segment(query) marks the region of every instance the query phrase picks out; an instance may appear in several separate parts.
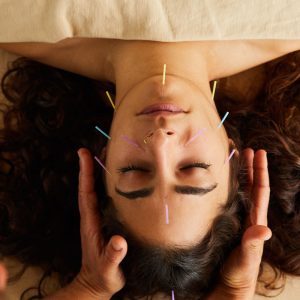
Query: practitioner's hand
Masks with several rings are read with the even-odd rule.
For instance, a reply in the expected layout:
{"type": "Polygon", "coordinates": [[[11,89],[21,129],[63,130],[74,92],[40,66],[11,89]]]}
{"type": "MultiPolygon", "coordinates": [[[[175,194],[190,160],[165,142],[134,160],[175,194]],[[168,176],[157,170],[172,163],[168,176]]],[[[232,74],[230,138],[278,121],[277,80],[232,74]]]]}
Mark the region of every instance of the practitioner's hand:
{"type": "Polygon", "coordinates": [[[96,296],[102,295],[106,295],[108,299],[114,294],[123,288],[125,284],[125,279],[119,265],[127,253],[127,244],[125,239],[120,236],[113,236],[105,248],[101,235],[99,211],[97,197],[94,188],[93,161],[92,157],[87,149],[80,149],[78,153],[80,157],[79,193],[79,206],[81,218],[81,223],[80,227],[81,233],[82,257],[82,267],[77,279],[82,286],[87,288],[90,292],[96,296]],[[112,247],[115,246],[116,250],[112,247]]]}
{"type": "Polygon", "coordinates": [[[125,239],[120,236],[113,236],[107,246],[105,246],[101,235],[101,230],[100,226],[101,222],[96,194],[94,188],[93,161],[90,153],[87,149],[81,148],[78,152],[80,159],[79,188],[79,207],[81,219],[80,225],[82,256],[82,266],[80,271],[71,284],[46,299],[51,300],[66,300],[71,299],[82,300],[103,300],[110,299],[113,295],[123,288],[125,284],[125,279],[119,265],[127,253],[127,244],[125,239]],[[120,250],[114,250],[112,244],[118,248],[120,250]]]}
{"type": "Polygon", "coordinates": [[[267,227],[267,216],[270,193],[269,180],[266,152],[263,150],[259,150],[254,154],[252,149],[248,148],[243,151],[244,159],[248,172],[248,188],[253,204],[253,209],[246,222],[247,228],[243,235],[241,243],[230,255],[221,272],[221,282],[217,287],[210,295],[207,300],[250,300],[254,297],[259,269],[263,253],[264,241],[269,239],[272,234],[271,230],[267,227]]]}

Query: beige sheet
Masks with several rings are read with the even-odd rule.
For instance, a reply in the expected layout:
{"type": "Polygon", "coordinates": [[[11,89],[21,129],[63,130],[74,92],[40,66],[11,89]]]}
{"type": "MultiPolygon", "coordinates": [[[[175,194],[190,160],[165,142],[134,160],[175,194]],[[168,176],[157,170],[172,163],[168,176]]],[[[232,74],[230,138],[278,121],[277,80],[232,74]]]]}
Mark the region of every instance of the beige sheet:
{"type": "Polygon", "coordinates": [[[88,37],[174,41],[222,39],[296,39],[300,37],[300,4],[299,0],[167,0],[32,0],[0,0],[0,42],[12,42],[33,41],[56,42],[64,38],[81,36],[88,37]]]}

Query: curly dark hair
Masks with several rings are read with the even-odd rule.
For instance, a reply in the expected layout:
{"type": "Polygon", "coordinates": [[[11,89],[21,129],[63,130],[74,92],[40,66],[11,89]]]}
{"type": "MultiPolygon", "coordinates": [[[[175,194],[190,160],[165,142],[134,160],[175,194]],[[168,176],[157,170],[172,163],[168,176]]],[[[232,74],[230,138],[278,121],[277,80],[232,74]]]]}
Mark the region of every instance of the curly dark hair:
{"type": "MultiPolygon", "coordinates": [[[[41,286],[44,279],[53,273],[58,273],[61,286],[68,284],[80,270],[81,254],[77,192],[79,168],[77,150],[81,147],[88,148],[94,156],[100,153],[106,142],[105,138],[95,132],[94,126],[100,123],[103,130],[109,131],[113,113],[105,95],[106,90],[115,96],[115,86],[108,82],[99,82],[24,58],[20,58],[13,62],[3,77],[1,83],[2,93],[11,104],[2,108],[4,127],[0,132],[0,254],[16,258],[26,266],[39,266],[46,270],[37,289],[37,295],[28,299],[41,299],[44,295],[41,286]]],[[[220,115],[230,110],[230,116],[224,124],[228,136],[233,139],[239,152],[242,148],[265,149],[268,153],[271,193],[268,220],[273,236],[265,245],[263,261],[268,263],[281,274],[290,274],[300,276],[300,124],[300,59],[296,52],[267,63],[267,78],[263,89],[251,105],[235,102],[236,97],[227,90],[219,88],[215,98],[218,111],[220,115]]],[[[105,192],[101,167],[95,166],[96,191],[99,197],[103,236],[106,243],[114,233],[122,235],[128,243],[128,252],[121,264],[126,280],[126,286],[111,299],[135,298],[162,292],[168,295],[173,288],[177,299],[203,299],[217,284],[219,271],[228,254],[239,244],[244,230],[244,220],[252,206],[245,192],[245,172],[239,158],[232,158],[230,165],[229,196],[226,203],[203,239],[195,246],[183,249],[176,247],[166,248],[150,245],[136,236],[118,221],[115,207],[105,192]]],[[[27,289],[20,298],[25,299],[27,289]]],[[[261,263],[260,275],[264,269],[261,263]]]]}

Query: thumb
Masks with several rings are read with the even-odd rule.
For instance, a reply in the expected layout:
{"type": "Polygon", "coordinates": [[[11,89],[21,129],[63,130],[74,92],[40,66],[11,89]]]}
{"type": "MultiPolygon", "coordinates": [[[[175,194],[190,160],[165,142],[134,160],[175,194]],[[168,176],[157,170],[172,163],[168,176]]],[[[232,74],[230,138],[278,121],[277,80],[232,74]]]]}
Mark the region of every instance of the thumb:
{"type": "Polygon", "coordinates": [[[249,295],[253,297],[260,265],[263,253],[264,241],[270,238],[272,234],[271,230],[268,227],[260,225],[254,225],[246,229],[241,242],[241,245],[232,252],[229,258],[225,263],[221,271],[222,277],[222,283],[225,288],[232,291],[234,296],[236,292],[245,295],[249,295]]]}
{"type": "Polygon", "coordinates": [[[109,293],[110,292],[115,293],[121,289],[122,289],[125,284],[125,280],[124,275],[119,265],[126,255],[127,251],[127,243],[125,239],[120,236],[113,236],[108,244],[105,248],[103,254],[101,267],[103,271],[103,275],[109,293]]]}
{"type": "Polygon", "coordinates": [[[119,265],[125,256],[127,252],[127,244],[125,240],[125,239],[120,236],[113,236],[110,240],[110,241],[106,247],[105,254],[106,261],[109,266],[110,264],[110,267],[119,265]]]}
{"type": "Polygon", "coordinates": [[[263,252],[264,242],[269,239],[270,239],[272,235],[272,231],[268,227],[261,225],[253,225],[246,230],[243,236],[241,244],[240,255],[240,262],[243,267],[253,269],[257,269],[258,272],[258,267],[261,262],[263,252]]]}

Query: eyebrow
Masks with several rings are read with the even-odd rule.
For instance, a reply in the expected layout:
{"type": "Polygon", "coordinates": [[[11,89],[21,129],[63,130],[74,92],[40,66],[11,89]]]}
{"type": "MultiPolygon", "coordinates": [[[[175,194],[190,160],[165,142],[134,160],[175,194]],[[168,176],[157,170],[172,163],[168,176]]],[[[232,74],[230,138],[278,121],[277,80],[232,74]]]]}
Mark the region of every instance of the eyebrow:
{"type": "MultiPolygon", "coordinates": [[[[175,186],[175,187],[174,191],[179,194],[183,194],[196,195],[203,196],[216,188],[218,184],[216,183],[215,183],[210,186],[206,188],[197,187],[189,186],[175,186]]],[[[153,194],[154,190],[154,187],[131,191],[132,192],[126,192],[122,191],[115,187],[115,191],[120,195],[128,199],[133,200],[139,198],[144,198],[149,196],[153,194]]]]}

